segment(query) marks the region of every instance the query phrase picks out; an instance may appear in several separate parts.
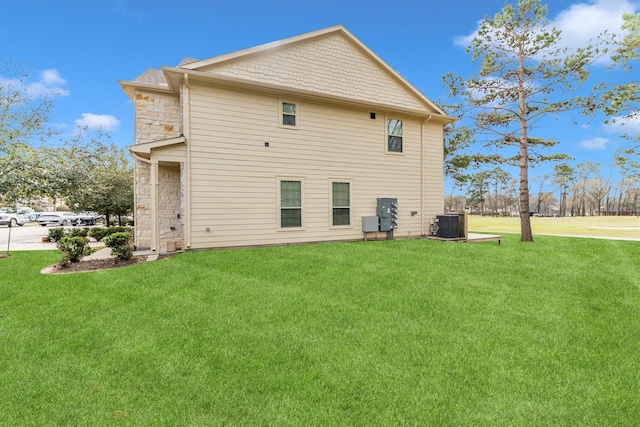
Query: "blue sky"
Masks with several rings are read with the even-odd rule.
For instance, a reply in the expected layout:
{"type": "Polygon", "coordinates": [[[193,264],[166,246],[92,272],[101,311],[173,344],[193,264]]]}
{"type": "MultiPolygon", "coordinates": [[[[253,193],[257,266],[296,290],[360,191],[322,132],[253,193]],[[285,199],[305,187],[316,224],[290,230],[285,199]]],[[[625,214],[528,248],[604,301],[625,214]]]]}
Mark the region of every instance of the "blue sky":
{"type": "MultiPolygon", "coordinates": [[[[478,22],[486,15],[493,15],[505,5],[504,0],[252,0],[0,0],[0,57],[19,60],[31,65],[29,83],[57,91],[53,121],[57,127],[71,133],[76,125],[105,127],[111,131],[112,141],[122,147],[133,144],[133,110],[131,102],[117,84],[117,80],[131,80],[147,69],[177,65],[184,56],[204,59],[331,26],[341,24],[433,101],[444,100],[447,95],[440,78],[449,71],[465,76],[477,69],[460,44],[476,30],[478,22]]],[[[640,2],[636,0],[549,0],[549,17],[563,32],[567,46],[585,43],[602,29],[618,30],[622,11],[640,12],[640,2]]],[[[576,162],[597,161],[605,166],[604,175],[611,173],[615,182],[617,176],[608,169],[616,149],[625,144],[617,138],[621,130],[603,126],[600,118],[595,118],[590,124],[583,122],[575,124],[565,119],[549,126],[548,134],[561,141],[558,151],[569,153],[576,162]]],[[[530,171],[531,179],[548,173],[548,169],[541,168],[530,171]]],[[[613,73],[599,70],[596,77],[610,78],[613,73]]]]}

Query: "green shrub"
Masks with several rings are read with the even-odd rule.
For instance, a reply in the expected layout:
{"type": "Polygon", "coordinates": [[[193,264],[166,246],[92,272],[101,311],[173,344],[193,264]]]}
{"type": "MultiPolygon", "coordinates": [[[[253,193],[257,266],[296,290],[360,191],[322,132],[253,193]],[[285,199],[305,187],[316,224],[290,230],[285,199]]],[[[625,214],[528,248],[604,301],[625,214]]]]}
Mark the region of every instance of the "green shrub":
{"type": "Polygon", "coordinates": [[[66,233],[65,229],[61,227],[56,227],[58,228],[53,228],[49,229],[48,235],[49,241],[53,242],[57,242],[58,241],[66,235],[66,233]]]}
{"type": "Polygon", "coordinates": [[[90,229],[87,227],[83,227],[85,228],[74,228],[70,230],[68,235],[71,237],[87,237],[90,229]]]}
{"type": "Polygon", "coordinates": [[[93,238],[97,241],[101,241],[104,237],[108,235],[108,229],[103,227],[94,227],[96,228],[91,228],[88,234],[89,236],[93,238]]]}
{"type": "Polygon", "coordinates": [[[133,250],[134,250],[132,242],[133,238],[132,234],[125,232],[116,232],[104,238],[104,242],[108,247],[112,248],[111,255],[117,255],[118,258],[122,260],[130,260],[133,256],[133,250]]]}
{"type": "Polygon", "coordinates": [[[111,227],[97,227],[90,229],[89,236],[93,238],[97,241],[101,241],[107,236],[116,233],[124,232],[133,235],[133,228],[129,227],[113,226],[111,227]]]}
{"type": "Polygon", "coordinates": [[[78,262],[85,256],[89,255],[92,251],[89,245],[89,241],[86,237],[76,236],[64,236],[58,240],[57,245],[58,249],[62,252],[62,258],[60,262],[60,266],[66,266],[70,262],[78,262]]]}
{"type": "Polygon", "coordinates": [[[124,232],[133,235],[133,229],[132,227],[120,226],[113,226],[108,228],[109,232],[109,234],[124,232]]]}

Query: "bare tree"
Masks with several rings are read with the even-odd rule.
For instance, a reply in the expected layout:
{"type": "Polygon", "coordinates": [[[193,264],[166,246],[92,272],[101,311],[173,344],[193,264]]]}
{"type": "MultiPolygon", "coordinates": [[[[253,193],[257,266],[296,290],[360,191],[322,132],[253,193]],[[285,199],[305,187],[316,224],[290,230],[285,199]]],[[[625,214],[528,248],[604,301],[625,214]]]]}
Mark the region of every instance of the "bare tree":
{"type": "Polygon", "coordinates": [[[598,215],[603,215],[603,206],[605,210],[604,214],[606,215],[606,204],[603,203],[609,193],[611,188],[610,180],[597,177],[586,181],[586,192],[589,209],[589,214],[594,215],[597,211],[598,215]]]}

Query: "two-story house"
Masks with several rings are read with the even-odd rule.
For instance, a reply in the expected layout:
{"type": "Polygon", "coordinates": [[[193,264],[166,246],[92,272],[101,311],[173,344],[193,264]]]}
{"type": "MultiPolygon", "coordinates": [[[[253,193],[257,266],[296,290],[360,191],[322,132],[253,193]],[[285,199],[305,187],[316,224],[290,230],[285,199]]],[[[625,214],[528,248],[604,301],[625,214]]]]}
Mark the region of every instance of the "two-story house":
{"type": "Polygon", "coordinates": [[[118,82],[133,102],[135,117],[135,144],[129,148],[135,159],[135,245],[163,252],[175,249],[194,249],[363,239],[362,217],[375,215],[378,197],[392,197],[398,200],[398,224],[394,238],[414,238],[428,233],[429,220],[443,212],[443,126],[453,120],[342,26],[337,26],[205,60],[184,59],[178,66],[150,69],[131,81],[118,82]]]}

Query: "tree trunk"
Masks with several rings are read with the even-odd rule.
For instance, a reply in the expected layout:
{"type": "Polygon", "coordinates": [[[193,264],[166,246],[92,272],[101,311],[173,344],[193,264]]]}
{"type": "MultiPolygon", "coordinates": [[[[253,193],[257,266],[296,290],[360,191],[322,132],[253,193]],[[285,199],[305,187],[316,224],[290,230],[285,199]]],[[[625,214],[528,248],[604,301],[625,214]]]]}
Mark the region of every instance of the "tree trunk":
{"type": "Polygon", "coordinates": [[[617,199],[617,206],[616,211],[617,209],[617,215],[619,216],[622,209],[622,200],[624,188],[624,185],[625,175],[623,175],[619,185],[619,195],[617,199]]]}
{"type": "Polygon", "coordinates": [[[519,76],[519,85],[518,89],[520,121],[520,154],[519,158],[520,176],[520,209],[521,239],[522,242],[533,242],[530,214],[530,203],[528,177],[528,131],[526,115],[526,109],[524,81],[524,56],[521,45],[520,49],[518,74],[519,76]]]}
{"type": "Polygon", "coordinates": [[[528,177],[528,155],[526,133],[526,128],[522,131],[524,132],[520,147],[520,213],[521,235],[521,242],[533,242],[533,238],[531,226],[530,211],[528,177]]]}

